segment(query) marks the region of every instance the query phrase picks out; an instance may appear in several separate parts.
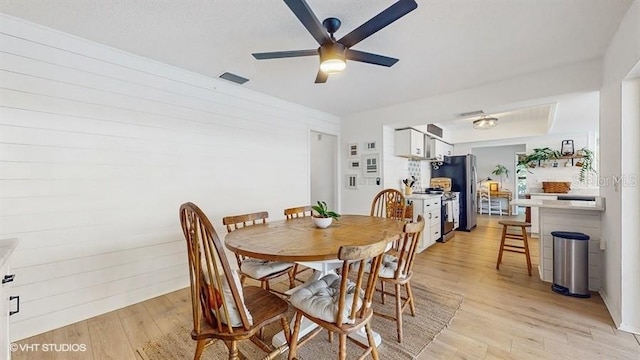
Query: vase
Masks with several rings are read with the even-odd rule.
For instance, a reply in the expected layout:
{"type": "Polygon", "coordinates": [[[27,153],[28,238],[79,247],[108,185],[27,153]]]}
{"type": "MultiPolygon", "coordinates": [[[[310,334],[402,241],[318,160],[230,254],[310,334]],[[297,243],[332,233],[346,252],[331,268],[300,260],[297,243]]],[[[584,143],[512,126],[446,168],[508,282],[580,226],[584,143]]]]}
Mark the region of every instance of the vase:
{"type": "Polygon", "coordinates": [[[328,227],[331,225],[333,218],[329,217],[325,218],[317,217],[313,217],[313,220],[316,227],[321,228],[323,229],[328,227]]]}

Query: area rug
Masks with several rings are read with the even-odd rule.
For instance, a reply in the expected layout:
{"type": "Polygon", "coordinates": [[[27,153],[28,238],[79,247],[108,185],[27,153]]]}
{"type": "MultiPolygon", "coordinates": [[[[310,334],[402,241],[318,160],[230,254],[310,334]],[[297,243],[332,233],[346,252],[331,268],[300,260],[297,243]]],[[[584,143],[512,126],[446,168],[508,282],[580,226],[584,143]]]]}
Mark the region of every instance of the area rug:
{"type": "MultiPolygon", "coordinates": [[[[412,317],[407,307],[403,316],[403,341],[400,345],[396,339],[396,325],[394,321],[375,316],[372,321],[372,328],[382,336],[382,343],[378,349],[381,359],[390,360],[415,359],[434,338],[449,325],[463,301],[463,296],[434,288],[426,288],[418,286],[412,286],[413,292],[416,302],[416,316],[412,317]]],[[[154,360],[174,359],[179,360],[183,359],[187,360],[193,358],[196,343],[189,336],[192,326],[190,317],[185,317],[184,324],[177,325],[175,330],[154,341],[148,343],[137,351],[143,359],[154,360]]],[[[298,358],[305,360],[338,358],[338,336],[334,337],[334,343],[328,343],[327,331],[324,331],[298,349],[298,358]]],[[[222,359],[228,357],[228,350],[222,342],[218,341],[204,349],[202,359],[222,359]]],[[[239,347],[241,352],[250,360],[261,359],[267,354],[248,340],[240,342],[239,347]]],[[[374,305],[375,311],[393,314],[395,303],[392,297],[388,297],[385,305],[379,304],[380,294],[376,294],[374,305]]],[[[265,329],[265,338],[270,338],[277,332],[281,330],[280,323],[275,323],[265,329]]],[[[357,358],[363,350],[358,346],[348,346],[348,358],[357,358]]],[[[286,359],[286,353],[279,358],[286,359]]]]}

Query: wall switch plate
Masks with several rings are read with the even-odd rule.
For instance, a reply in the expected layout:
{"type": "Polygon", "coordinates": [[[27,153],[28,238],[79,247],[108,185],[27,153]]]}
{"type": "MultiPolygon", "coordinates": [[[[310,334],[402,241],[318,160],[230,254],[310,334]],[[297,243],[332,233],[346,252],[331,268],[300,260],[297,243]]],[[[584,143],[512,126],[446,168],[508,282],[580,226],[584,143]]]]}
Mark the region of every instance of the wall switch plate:
{"type": "Polygon", "coordinates": [[[376,185],[380,185],[381,181],[380,177],[377,177],[376,180],[376,185]]]}

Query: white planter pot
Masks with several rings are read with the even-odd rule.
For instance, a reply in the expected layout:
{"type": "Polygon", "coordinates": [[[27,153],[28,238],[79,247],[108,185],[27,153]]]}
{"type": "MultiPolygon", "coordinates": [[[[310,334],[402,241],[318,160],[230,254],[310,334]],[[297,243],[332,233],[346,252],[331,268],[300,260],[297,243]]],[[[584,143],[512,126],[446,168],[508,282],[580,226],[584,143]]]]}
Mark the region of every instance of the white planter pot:
{"type": "Polygon", "coordinates": [[[330,217],[326,218],[313,217],[313,219],[315,226],[319,228],[323,228],[323,229],[328,227],[331,225],[333,218],[330,217]]]}

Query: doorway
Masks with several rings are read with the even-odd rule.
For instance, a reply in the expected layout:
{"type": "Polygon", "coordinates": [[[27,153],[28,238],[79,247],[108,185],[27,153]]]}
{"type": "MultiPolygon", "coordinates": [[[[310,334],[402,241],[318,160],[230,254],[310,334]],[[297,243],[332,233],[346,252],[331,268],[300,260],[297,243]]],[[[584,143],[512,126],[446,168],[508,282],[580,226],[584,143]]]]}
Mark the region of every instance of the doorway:
{"type": "Polygon", "coordinates": [[[319,132],[311,131],[310,136],[310,202],[312,206],[319,201],[325,201],[330,209],[338,209],[337,204],[337,161],[338,157],[337,136],[319,132]]]}

